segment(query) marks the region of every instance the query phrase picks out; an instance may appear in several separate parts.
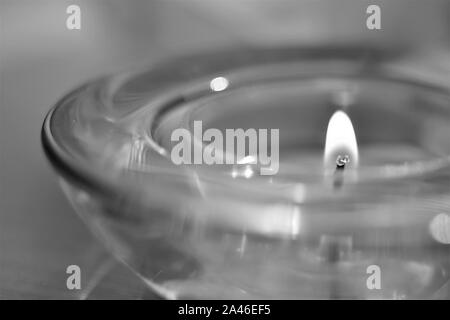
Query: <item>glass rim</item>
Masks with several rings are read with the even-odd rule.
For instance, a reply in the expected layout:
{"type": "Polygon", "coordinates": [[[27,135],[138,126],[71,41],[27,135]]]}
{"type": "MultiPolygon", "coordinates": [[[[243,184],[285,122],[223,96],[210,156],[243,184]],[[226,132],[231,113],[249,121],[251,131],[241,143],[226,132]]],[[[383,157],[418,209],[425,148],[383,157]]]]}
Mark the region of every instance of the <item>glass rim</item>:
{"type": "MultiPolygon", "coordinates": [[[[129,193],[129,187],[119,183],[107,175],[103,175],[91,169],[88,163],[81,163],[71,156],[56,140],[52,128],[55,113],[72,98],[89,86],[100,83],[109,79],[120,79],[120,85],[124,83],[133,76],[149,75],[155,70],[162,70],[168,66],[174,61],[178,64],[187,59],[191,59],[198,62],[204,61],[205,57],[214,56],[217,60],[217,57],[230,56],[230,51],[224,53],[212,53],[183,57],[169,61],[148,69],[142,72],[136,72],[108,77],[103,77],[83,85],[69,93],[59,100],[46,116],[41,131],[41,140],[44,151],[48,159],[55,169],[63,176],[97,194],[102,194],[106,196],[123,196],[129,193]]],[[[407,84],[411,84],[429,89],[437,90],[442,93],[449,95],[450,89],[438,83],[433,83],[405,75],[391,74],[383,69],[383,74],[375,73],[369,75],[383,79],[394,81],[400,81],[407,84]]],[[[302,52],[303,48],[287,48],[289,58],[293,61],[303,62],[320,61],[329,61],[346,62],[352,64],[356,63],[352,59],[340,58],[336,59],[332,56],[320,56],[319,58],[303,57],[304,56],[295,57],[295,52],[302,52]]],[[[250,60],[252,56],[267,55],[276,62],[284,63],[284,60],[277,60],[284,57],[276,57],[277,53],[284,53],[283,49],[273,49],[271,50],[250,50],[252,51],[232,50],[231,52],[237,57],[242,55],[246,56],[246,61],[250,60]]],[[[175,174],[182,178],[191,178],[184,172],[181,170],[175,174]]],[[[242,179],[235,183],[233,187],[242,185],[242,179]]],[[[383,64],[378,61],[374,62],[378,64],[383,64]]],[[[253,190],[258,194],[258,190],[253,190]]]]}

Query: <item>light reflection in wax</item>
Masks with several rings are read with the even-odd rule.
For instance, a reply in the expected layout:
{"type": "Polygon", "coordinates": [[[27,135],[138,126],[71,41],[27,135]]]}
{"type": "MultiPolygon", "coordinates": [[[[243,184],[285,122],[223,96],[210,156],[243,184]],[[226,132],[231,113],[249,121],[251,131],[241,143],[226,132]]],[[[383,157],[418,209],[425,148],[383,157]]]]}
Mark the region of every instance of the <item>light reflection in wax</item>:
{"type": "Polygon", "coordinates": [[[435,240],[440,243],[445,244],[450,244],[450,217],[449,215],[444,213],[440,213],[433,218],[430,223],[429,226],[430,233],[434,240],[435,240]]]}

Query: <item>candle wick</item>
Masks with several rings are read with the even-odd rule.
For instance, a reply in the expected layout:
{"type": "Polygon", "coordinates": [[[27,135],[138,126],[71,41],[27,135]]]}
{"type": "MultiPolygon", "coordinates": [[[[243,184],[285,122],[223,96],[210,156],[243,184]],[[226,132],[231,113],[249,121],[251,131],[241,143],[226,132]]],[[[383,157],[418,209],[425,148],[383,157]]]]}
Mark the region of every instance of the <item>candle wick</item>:
{"type": "Polygon", "coordinates": [[[342,173],[345,168],[345,167],[350,161],[350,157],[347,155],[339,155],[336,160],[336,172],[333,186],[336,189],[341,187],[343,183],[343,175],[342,173]]]}
{"type": "Polygon", "coordinates": [[[339,155],[336,160],[336,170],[341,170],[345,169],[346,164],[350,162],[350,157],[347,155],[341,156],[343,155],[339,155]]]}

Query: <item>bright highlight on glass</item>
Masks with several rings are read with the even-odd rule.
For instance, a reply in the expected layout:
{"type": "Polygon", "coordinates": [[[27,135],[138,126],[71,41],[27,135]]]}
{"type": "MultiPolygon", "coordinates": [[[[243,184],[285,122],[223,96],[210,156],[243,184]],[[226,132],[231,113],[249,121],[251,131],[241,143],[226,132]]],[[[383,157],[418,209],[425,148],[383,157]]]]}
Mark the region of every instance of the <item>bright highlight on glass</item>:
{"type": "Polygon", "coordinates": [[[218,77],[211,80],[210,85],[211,90],[217,92],[219,92],[225,90],[229,86],[229,82],[226,78],[222,77],[218,77]]]}

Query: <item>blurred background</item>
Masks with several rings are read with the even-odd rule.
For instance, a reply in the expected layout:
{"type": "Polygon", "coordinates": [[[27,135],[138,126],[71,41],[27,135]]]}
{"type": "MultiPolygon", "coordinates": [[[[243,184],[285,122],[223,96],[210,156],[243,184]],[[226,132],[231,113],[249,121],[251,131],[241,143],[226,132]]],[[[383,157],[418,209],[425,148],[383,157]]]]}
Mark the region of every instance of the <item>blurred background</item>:
{"type": "Polygon", "coordinates": [[[65,299],[94,298],[154,298],[134,275],[112,259],[96,241],[70,207],[59,188],[57,180],[43,154],[40,142],[40,129],[46,113],[66,92],[88,80],[103,75],[131,69],[137,70],[171,57],[232,47],[258,47],[299,46],[310,48],[337,46],[342,47],[364,47],[387,56],[395,68],[407,68],[417,73],[442,78],[444,83],[450,83],[450,0],[387,0],[383,1],[341,0],[152,0],[147,1],[127,0],[71,0],[0,0],[0,299],[60,298],[65,299]],[[82,268],[82,291],[71,291],[66,288],[66,267],[73,263],[82,268]],[[366,28],[366,9],[371,3],[381,6],[381,30],[371,31],[366,28]],[[67,7],[74,4],[81,8],[81,30],[66,29],[67,7]]]}

